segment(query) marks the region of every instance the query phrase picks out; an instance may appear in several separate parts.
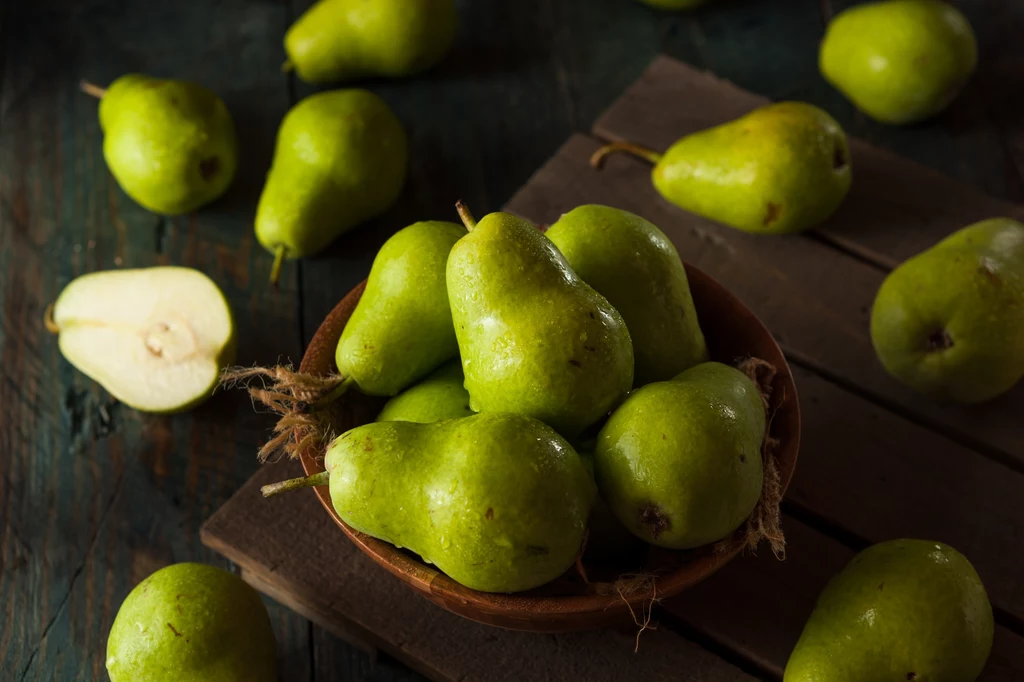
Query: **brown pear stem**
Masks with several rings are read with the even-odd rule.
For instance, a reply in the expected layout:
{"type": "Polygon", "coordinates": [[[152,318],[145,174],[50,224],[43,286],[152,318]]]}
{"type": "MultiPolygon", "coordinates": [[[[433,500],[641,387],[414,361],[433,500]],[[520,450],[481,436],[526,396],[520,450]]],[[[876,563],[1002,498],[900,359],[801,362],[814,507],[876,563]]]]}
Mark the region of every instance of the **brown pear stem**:
{"type": "Polygon", "coordinates": [[[329,472],[325,471],[307,477],[292,479],[278,482],[261,487],[261,492],[264,497],[270,497],[282,493],[304,488],[321,486],[329,484],[329,472]]]}
{"type": "Polygon", "coordinates": [[[53,317],[54,309],[54,304],[52,303],[48,305],[48,306],[44,314],[44,326],[49,332],[56,335],[60,333],[60,328],[56,323],[53,317]]]}
{"type": "Polygon", "coordinates": [[[347,377],[328,393],[315,402],[305,405],[304,409],[298,409],[300,413],[307,414],[319,411],[323,409],[344,395],[355,382],[354,377],[347,377]]]}
{"type": "Polygon", "coordinates": [[[81,91],[98,99],[102,99],[106,93],[106,89],[87,80],[83,79],[79,83],[81,91]]]}
{"type": "Polygon", "coordinates": [[[284,73],[291,73],[294,69],[294,64],[290,59],[286,59],[281,66],[281,71],[284,73]]]}
{"type": "Polygon", "coordinates": [[[621,152],[625,152],[637,157],[641,158],[655,165],[660,161],[663,155],[658,152],[642,146],[628,142],[622,141],[608,144],[600,148],[594,152],[590,159],[590,163],[593,168],[600,170],[602,167],[607,156],[614,153],[621,152]]]}
{"type": "Polygon", "coordinates": [[[468,231],[472,231],[476,227],[477,223],[476,219],[474,218],[467,205],[463,201],[459,200],[456,204],[456,209],[464,225],[468,231]]]}
{"type": "Polygon", "coordinates": [[[276,288],[278,285],[283,262],[286,254],[286,247],[282,244],[276,247],[275,252],[275,256],[270,275],[270,283],[276,288]]]}

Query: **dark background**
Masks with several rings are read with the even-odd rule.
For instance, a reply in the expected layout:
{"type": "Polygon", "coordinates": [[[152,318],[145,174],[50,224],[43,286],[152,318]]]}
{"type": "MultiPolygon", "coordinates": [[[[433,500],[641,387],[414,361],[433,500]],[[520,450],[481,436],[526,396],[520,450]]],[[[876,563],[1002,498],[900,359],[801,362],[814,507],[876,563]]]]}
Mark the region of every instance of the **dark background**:
{"type": "MultiPolygon", "coordinates": [[[[401,201],[390,213],[349,233],[318,258],[286,266],[279,291],[266,285],[271,259],[253,240],[251,223],[278,123],[289,106],[313,90],[281,72],[283,32],[309,3],[298,0],[66,1],[4,2],[0,6],[0,524],[0,680],[34,681],[104,679],[106,635],[122,599],[139,580],[166,563],[195,560],[227,565],[199,543],[198,527],[256,468],[255,453],[273,420],[255,412],[241,393],[221,393],[193,413],[171,417],[146,416],[121,407],[63,359],[40,323],[46,306],[74,276],[104,268],[178,264],[201,268],[223,287],[236,310],[242,364],[296,361],[325,313],[366,274],[377,247],[398,228],[419,219],[455,219],[452,203],[462,197],[478,215],[499,208],[572,131],[585,129],[659,52],[666,52],[773,99],[803,99],[828,109],[848,131],[1006,199],[1021,200],[1024,5],[1012,0],[967,0],[957,3],[974,24],[982,56],[977,76],[950,109],[925,125],[892,129],[867,121],[823,81],[816,69],[817,46],[827,17],[847,4],[836,0],[716,0],[689,14],[659,12],[631,0],[465,0],[459,43],[442,66],[415,80],[366,83],[397,111],[412,139],[411,173],[401,201]],[[128,71],[198,81],[224,97],[238,125],[244,161],[227,196],[194,215],[162,219],[133,204],[115,185],[103,162],[95,101],[77,91],[80,77],[104,84],[128,71]]],[[[412,680],[421,678],[386,658],[376,662],[271,602],[284,680],[412,680]]]]}

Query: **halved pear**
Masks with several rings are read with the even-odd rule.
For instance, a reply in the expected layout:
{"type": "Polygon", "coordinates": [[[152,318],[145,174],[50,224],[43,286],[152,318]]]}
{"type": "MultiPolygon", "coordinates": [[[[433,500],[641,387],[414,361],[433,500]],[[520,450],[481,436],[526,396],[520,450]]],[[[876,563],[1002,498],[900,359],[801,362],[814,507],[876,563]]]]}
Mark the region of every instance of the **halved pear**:
{"type": "Polygon", "coordinates": [[[72,281],[59,296],[46,323],[59,334],[59,348],[66,359],[123,403],[142,412],[165,413],[189,409],[211,395],[217,383],[221,368],[234,360],[234,324],[229,304],[217,285],[200,271],[184,267],[160,267],[106,271],[84,275],[72,281]]]}

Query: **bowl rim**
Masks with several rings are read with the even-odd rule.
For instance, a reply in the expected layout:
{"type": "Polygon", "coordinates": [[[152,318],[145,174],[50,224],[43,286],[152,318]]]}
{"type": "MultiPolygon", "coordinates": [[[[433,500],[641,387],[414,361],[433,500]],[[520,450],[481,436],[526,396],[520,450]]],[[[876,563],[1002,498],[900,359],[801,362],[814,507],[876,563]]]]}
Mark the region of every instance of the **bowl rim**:
{"type": "MultiPolygon", "coordinates": [[[[438,569],[412,557],[390,544],[350,528],[332,507],[328,485],[313,488],[321,504],[338,526],[363,553],[422,595],[462,616],[511,629],[537,630],[536,623],[548,620],[557,625],[549,631],[575,629],[556,626],[568,618],[590,617],[596,620],[608,620],[609,612],[642,613],[655,594],[660,598],[668,598],[706,579],[742,552],[745,546],[744,527],[737,528],[724,547],[719,541],[716,552],[707,547],[688,551],[693,556],[671,571],[654,577],[653,592],[563,595],[534,594],[530,591],[510,594],[480,592],[459,584],[438,569]],[[499,619],[476,618],[473,614],[499,619]]],[[[757,316],[737,297],[711,277],[691,264],[683,262],[692,291],[695,280],[702,289],[717,290],[757,328],[763,343],[775,354],[776,380],[785,388],[782,402],[774,406],[777,412],[785,411],[790,437],[776,449],[782,496],[788,490],[798,458],[801,430],[800,407],[791,369],[773,336],[757,316]]],[[[322,374],[317,365],[326,349],[330,351],[329,371],[335,371],[334,350],[342,331],[367,285],[364,279],[336,305],[320,325],[306,350],[300,366],[300,372],[322,374]]],[[[311,475],[324,471],[321,448],[312,445],[300,451],[299,457],[305,473],[311,475]]]]}

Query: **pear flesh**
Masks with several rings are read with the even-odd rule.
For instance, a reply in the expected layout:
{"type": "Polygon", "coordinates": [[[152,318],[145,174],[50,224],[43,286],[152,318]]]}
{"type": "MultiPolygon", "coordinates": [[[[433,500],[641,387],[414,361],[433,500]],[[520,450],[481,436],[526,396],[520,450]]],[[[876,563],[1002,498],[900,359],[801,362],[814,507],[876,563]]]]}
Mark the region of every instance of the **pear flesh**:
{"type": "Polygon", "coordinates": [[[234,328],[231,310],[222,292],[207,276],[192,268],[164,266],[148,268],[107,271],[84,275],[72,281],[62,292],[53,306],[51,325],[59,334],[59,347],[66,360],[107,389],[116,399],[140,411],[161,413],[181,411],[209,397],[217,383],[221,368],[233,360],[234,328]]]}
{"type": "Polygon", "coordinates": [[[401,421],[377,422],[354,428],[332,442],[325,459],[333,506],[343,520],[354,529],[403,548],[408,548],[464,586],[487,592],[517,592],[544,585],[570,569],[580,552],[595,490],[580,457],[566,441],[542,422],[517,414],[489,413],[425,424],[401,421]]]}
{"type": "Polygon", "coordinates": [[[302,80],[316,85],[374,76],[395,78],[412,75],[424,71],[439,62],[451,47],[457,33],[458,17],[454,0],[320,0],[307,10],[287,31],[284,42],[289,62],[302,80]]]}
{"type": "Polygon", "coordinates": [[[878,357],[887,371],[909,387],[940,400],[968,404],[989,400],[1011,389],[1024,375],[1024,224],[1006,218],[994,218],[967,226],[927,250],[907,260],[886,277],[876,297],[871,314],[871,338],[878,357]]]}
{"type": "Polygon", "coordinates": [[[175,215],[191,212],[221,196],[231,184],[237,167],[238,145],[233,121],[223,101],[205,87],[182,81],[157,79],[138,74],[129,74],[116,79],[102,94],[99,109],[99,120],[104,133],[103,155],[117,182],[130,197],[147,209],[160,214],[175,215]]]}
{"type": "Polygon", "coordinates": [[[783,682],[974,682],[980,675],[991,650],[994,628],[992,610],[982,582],[970,562],[953,548],[938,542],[904,539],[879,543],[861,552],[824,589],[787,664],[783,682]]]}
{"type": "Polygon", "coordinates": [[[277,678],[274,637],[266,608],[257,592],[237,576],[212,566],[193,563],[181,563],[166,567],[152,574],[133,589],[118,610],[108,639],[106,666],[111,682],[274,682],[277,678]]]}
{"type": "Polygon", "coordinates": [[[765,409],[757,386],[739,370],[716,362],[699,364],[669,381],[650,384],[632,392],[623,404],[614,412],[599,433],[594,460],[598,488],[614,514],[636,536],[652,544],[672,549],[691,549],[725,539],[747,519],[760,499],[763,481],[762,446],[766,431],[765,409]]]}

